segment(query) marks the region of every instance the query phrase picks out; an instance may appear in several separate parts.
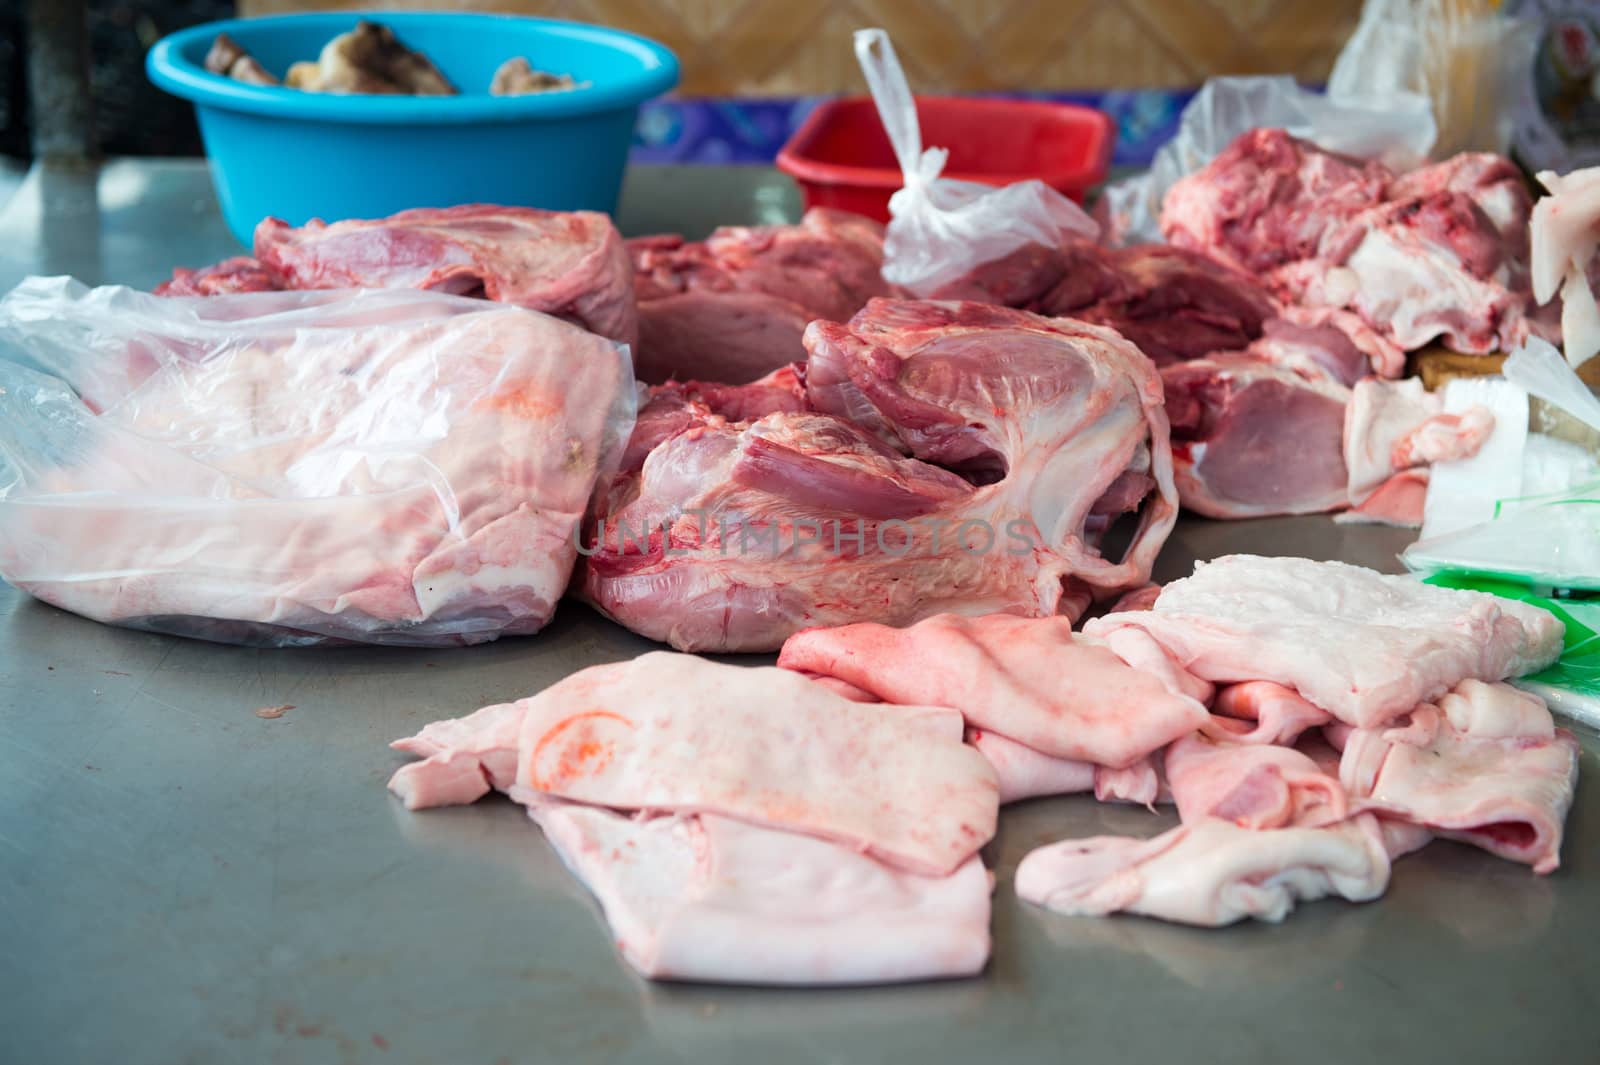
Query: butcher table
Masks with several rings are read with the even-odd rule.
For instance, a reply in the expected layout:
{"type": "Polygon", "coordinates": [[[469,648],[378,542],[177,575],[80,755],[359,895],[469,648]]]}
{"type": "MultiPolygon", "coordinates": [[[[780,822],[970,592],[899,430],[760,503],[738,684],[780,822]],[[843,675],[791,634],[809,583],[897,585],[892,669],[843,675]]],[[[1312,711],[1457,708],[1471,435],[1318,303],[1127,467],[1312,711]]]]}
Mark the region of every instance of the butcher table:
{"type": "MultiPolygon", "coordinates": [[[[1308,903],[1279,927],[1253,923],[1210,932],[1135,918],[1067,919],[1018,902],[1010,881],[1027,850],[1060,837],[1157,833],[1174,817],[1074,796],[1006,808],[986,857],[996,876],[993,960],[977,979],[875,989],[797,991],[646,983],[622,965],[595,906],[518,807],[506,801],[409,814],[383,788],[400,759],[385,744],[428,721],[529,694],[586,665],[632,656],[652,646],[576,604],[565,604],[544,634],[467,649],[249,650],[104,627],[37,603],[0,583],[0,1062],[13,1063],[409,1062],[470,1065],[522,1062],[865,1063],[1158,1061],[1180,1065],[1304,1062],[1583,1062],[1600,1056],[1600,749],[1586,732],[1580,784],[1558,872],[1546,878],[1456,843],[1438,842],[1398,862],[1387,897],[1370,904],[1308,903]],[[271,720],[252,711],[282,703],[294,708],[271,720]]],[[[221,221],[203,163],[121,160],[94,172],[32,172],[0,212],[0,285],[40,272],[149,288],[178,264],[198,265],[239,251],[221,221]]],[[[627,234],[792,219],[799,205],[786,179],[767,169],[635,168],[620,217],[627,234]]],[[[1393,571],[1407,533],[1313,518],[1230,523],[1182,520],[1157,566],[1161,581],[1185,575],[1195,559],[1242,551],[1337,558],[1393,571]]]]}

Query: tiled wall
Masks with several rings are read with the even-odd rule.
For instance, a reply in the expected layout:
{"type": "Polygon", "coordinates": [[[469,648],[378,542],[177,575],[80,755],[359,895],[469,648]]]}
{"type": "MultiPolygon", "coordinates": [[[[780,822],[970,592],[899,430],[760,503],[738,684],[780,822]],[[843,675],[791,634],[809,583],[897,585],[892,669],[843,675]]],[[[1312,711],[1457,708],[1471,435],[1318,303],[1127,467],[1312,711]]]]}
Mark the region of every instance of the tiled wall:
{"type": "Polygon", "coordinates": [[[877,24],[888,29],[918,91],[1089,91],[1193,87],[1212,74],[1289,72],[1308,82],[1321,82],[1359,14],[1360,0],[438,0],[396,3],[368,0],[239,0],[241,13],[249,15],[332,8],[418,8],[504,11],[592,21],[642,33],[675,49],[684,64],[683,96],[794,98],[862,89],[849,41],[853,29],[877,24]]]}

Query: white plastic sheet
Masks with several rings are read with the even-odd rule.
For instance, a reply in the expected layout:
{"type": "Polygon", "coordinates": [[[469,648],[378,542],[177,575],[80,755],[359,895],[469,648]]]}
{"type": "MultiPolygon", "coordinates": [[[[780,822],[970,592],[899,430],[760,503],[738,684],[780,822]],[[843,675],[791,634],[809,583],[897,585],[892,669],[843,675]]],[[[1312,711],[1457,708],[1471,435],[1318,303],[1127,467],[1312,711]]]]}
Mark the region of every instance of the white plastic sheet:
{"type": "Polygon", "coordinates": [[[1054,248],[1073,238],[1098,239],[1097,224],[1069,198],[1037,179],[998,187],[941,177],[949,152],[940,146],[923,149],[914,98],[887,34],[880,28],[857,30],[854,37],[855,51],[904,176],[904,186],[892,196],[884,252],[883,278],[921,297],[1031,243],[1054,248]]]}
{"type": "MultiPolygon", "coordinates": [[[[1516,490],[1507,495],[1496,477],[1474,476],[1466,463],[1442,464],[1434,469],[1429,491],[1430,512],[1438,500],[1452,500],[1451,515],[1468,503],[1486,511],[1488,520],[1466,525],[1436,522],[1402,556],[1408,567],[1421,571],[1453,569],[1506,577],[1553,588],[1600,590],[1600,471],[1592,461],[1568,463],[1563,471],[1572,482],[1541,494],[1528,494],[1523,466],[1524,449],[1519,447],[1516,490]]],[[[1600,403],[1569,367],[1558,350],[1542,340],[1534,339],[1506,360],[1502,385],[1542,399],[1600,430],[1600,403]]],[[[1497,420],[1496,432],[1479,455],[1491,451],[1504,429],[1497,420]]],[[[1535,471],[1548,488],[1552,472],[1545,467],[1535,471]]],[[[1554,462],[1549,452],[1539,452],[1538,459],[1547,468],[1554,462]]]]}
{"type": "Polygon", "coordinates": [[[613,467],[632,425],[635,394],[626,348],[556,319],[508,305],[415,291],[279,293],[165,300],[120,287],[92,289],[65,278],[34,278],[0,301],[0,576],[39,598],[97,620],[230,642],[302,645],[334,640],[421,645],[472,643],[541,628],[565,588],[576,554],[575,530],[595,485],[613,467]]]}

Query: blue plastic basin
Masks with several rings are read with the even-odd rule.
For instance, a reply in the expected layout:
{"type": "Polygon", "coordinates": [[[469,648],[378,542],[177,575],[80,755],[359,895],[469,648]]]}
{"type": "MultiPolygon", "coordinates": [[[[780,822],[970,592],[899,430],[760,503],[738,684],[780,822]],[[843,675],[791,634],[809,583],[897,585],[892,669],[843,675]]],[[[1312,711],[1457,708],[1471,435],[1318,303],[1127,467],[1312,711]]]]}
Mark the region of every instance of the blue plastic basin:
{"type": "Polygon", "coordinates": [[[554,20],[480,14],[382,12],[365,16],[390,27],[407,46],[424,52],[462,93],[452,97],[337,95],[245,84],[204,70],[204,58],[218,32],[225,32],[279,78],[297,60],[315,60],[328,40],[355,27],[359,13],[308,14],[210,22],[177,32],[159,41],[147,55],[147,74],[158,87],[193,102],[224,218],[235,235],[248,246],[257,222],[270,215],[300,226],[311,219],[376,218],[404,209],[481,202],[565,210],[615,211],[639,104],[675,86],[679,63],[669,50],[645,38],[605,28],[554,20]],[[585,88],[517,97],[490,97],[487,87],[497,66],[514,56],[525,56],[535,69],[570,75],[585,88]]]}

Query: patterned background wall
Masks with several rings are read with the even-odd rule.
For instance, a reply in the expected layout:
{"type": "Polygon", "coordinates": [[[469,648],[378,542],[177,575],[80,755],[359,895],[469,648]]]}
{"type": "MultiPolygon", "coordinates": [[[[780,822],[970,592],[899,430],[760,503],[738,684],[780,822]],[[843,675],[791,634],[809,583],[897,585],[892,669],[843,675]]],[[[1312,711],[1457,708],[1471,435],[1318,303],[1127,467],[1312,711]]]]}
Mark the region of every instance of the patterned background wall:
{"type": "Polygon", "coordinates": [[[1174,116],[1193,88],[1215,73],[1286,73],[1320,84],[1359,16],[1360,0],[426,0],[396,3],[370,0],[239,0],[240,14],[255,15],[314,9],[401,8],[502,11],[597,22],[641,33],[670,46],[682,59],[684,78],[676,98],[649,108],[640,121],[639,158],[716,162],[768,160],[818,96],[864,91],[849,42],[852,30],[873,24],[887,28],[918,92],[998,92],[1085,100],[1108,109],[1119,121],[1118,163],[1140,163],[1169,134],[1174,116]]]}

